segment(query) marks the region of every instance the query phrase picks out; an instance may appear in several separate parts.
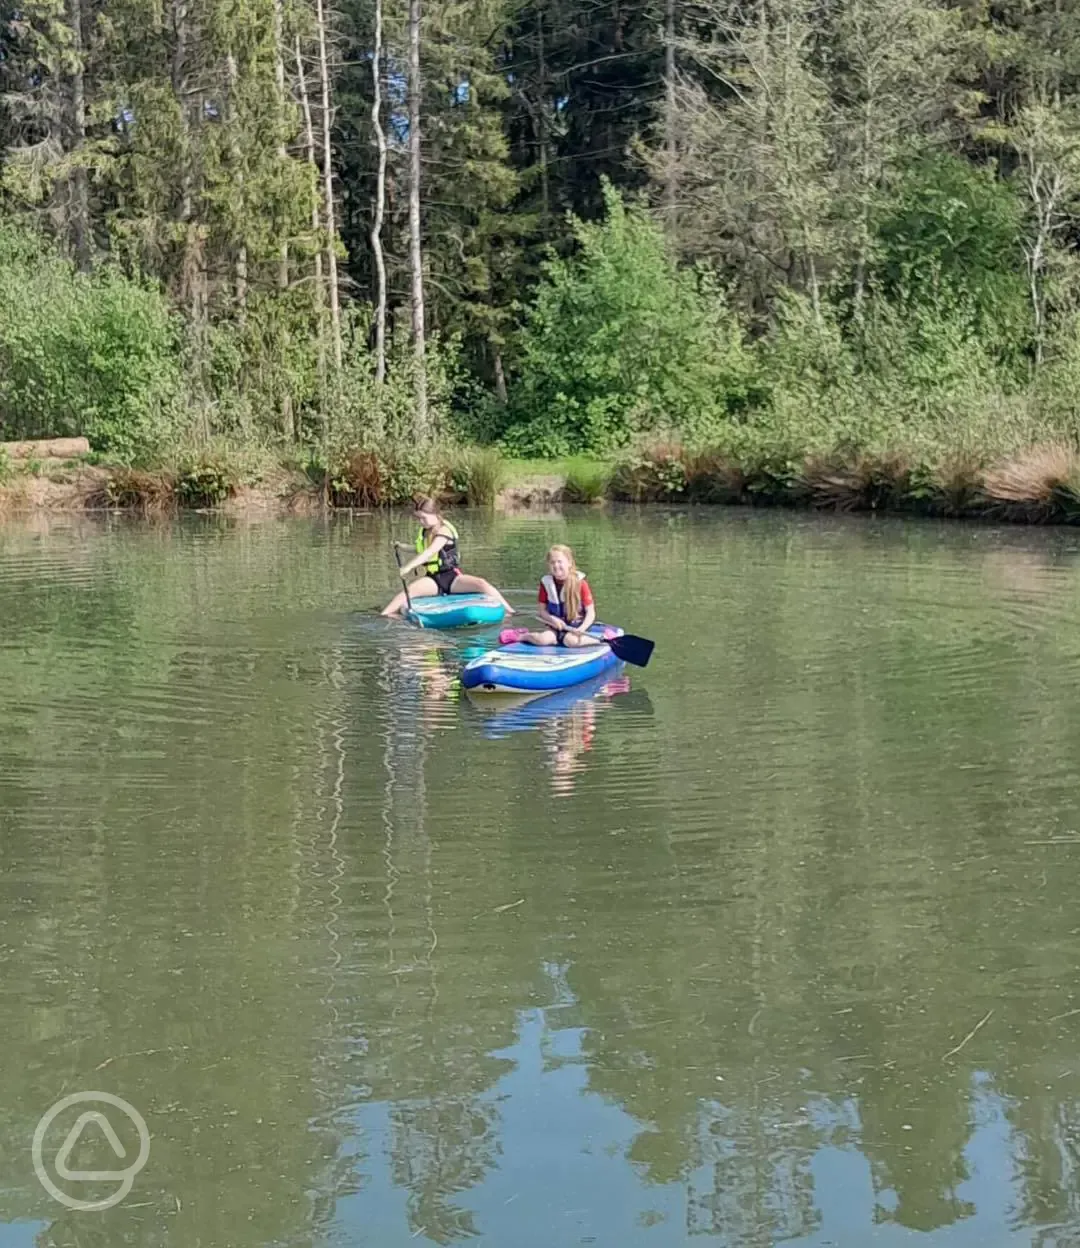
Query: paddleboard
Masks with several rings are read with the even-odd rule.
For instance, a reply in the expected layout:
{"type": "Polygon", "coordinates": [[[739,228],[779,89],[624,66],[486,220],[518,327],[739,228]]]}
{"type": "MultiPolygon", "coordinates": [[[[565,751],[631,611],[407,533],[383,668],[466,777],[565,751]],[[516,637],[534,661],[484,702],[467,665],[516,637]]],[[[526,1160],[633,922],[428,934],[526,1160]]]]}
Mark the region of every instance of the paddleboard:
{"type": "Polygon", "coordinates": [[[483,594],[451,594],[442,596],[412,598],[411,609],[407,606],[404,612],[404,618],[426,629],[445,629],[468,626],[498,624],[504,619],[505,609],[501,603],[483,594]]]}
{"type": "MultiPolygon", "coordinates": [[[[469,661],[462,671],[462,686],[476,694],[519,694],[532,691],[552,691],[570,687],[595,678],[615,667],[618,662],[610,647],[602,641],[606,625],[595,624],[589,632],[598,639],[597,644],[573,648],[553,646],[546,647],[517,643],[501,646],[469,661]]],[[[615,635],[621,635],[622,629],[614,629],[615,635]]]]}

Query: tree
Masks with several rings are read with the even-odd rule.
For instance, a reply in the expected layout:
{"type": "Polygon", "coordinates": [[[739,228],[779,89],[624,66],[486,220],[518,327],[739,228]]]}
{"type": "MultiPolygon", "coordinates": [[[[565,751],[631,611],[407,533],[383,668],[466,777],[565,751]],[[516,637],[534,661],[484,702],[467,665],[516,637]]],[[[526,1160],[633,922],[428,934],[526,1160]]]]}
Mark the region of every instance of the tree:
{"type": "Polygon", "coordinates": [[[694,440],[711,431],[746,399],[751,374],[739,331],[716,289],[701,288],[694,274],[676,266],[659,227],[640,206],[626,207],[615,189],[605,183],[608,216],[603,223],[572,222],[578,252],[570,258],[549,260],[523,335],[521,375],[514,424],[505,436],[509,445],[524,453],[554,455],[612,450],[643,433],[667,432],[694,440]]]}
{"type": "MultiPolygon", "coordinates": [[[[757,315],[763,315],[778,284],[808,292],[816,314],[820,311],[822,284],[837,262],[839,240],[834,215],[835,180],[828,139],[832,110],[827,83],[815,60],[816,0],[707,0],[694,33],[678,45],[697,70],[679,79],[674,105],[682,146],[676,168],[665,175],[679,180],[680,245],[684,252],[737,271],[745,300],[757,315]]],[[[657,170],[662,178],[669,167],[665,152],[657,170]]]]}
{"type": "Polygon", "coordinates": [[[422,89],[420,56],[421,46],[421,0],[409,0],[408,142],[409,154],[408,210],[409,218],[409,247],[411,282],[411,326],[416,365],[415,377],[416,427],[417,438],[422,441],[429,435],[425,354],[424,277],[421,226],[421,103],[422,89]]]}

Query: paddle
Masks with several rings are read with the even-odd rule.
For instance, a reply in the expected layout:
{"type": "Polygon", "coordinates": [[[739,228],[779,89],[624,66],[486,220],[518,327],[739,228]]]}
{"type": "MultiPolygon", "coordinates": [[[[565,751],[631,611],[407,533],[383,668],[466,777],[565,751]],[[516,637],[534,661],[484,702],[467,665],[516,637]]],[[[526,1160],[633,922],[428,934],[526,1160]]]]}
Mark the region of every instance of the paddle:
{"type": "Polygon", "coordinates": [[[643,667],[647,666],[655,645],[654,641],[638,636],[624,633],[623,635],[606,641],[613,653],[621,660],[636,666],[643,667]]]}
{"type": "MultiPolygon", "coordinates": [[[[620,660],[643,668],[647,666],[655,645],[654,641],[638,636],[626,633],[617,637],[596,639],[596,644],[607,644],[615,655],[620,660]]],[[[541,617],[535,617],[550,628],[550,624],[541,617]]]]}
{"type": "Polygon", "coordinates": [[[394,542],[393,546],[395,558],[398,568],[404,591],[409,612],[413,617],[419,627],[423,629],[423,623],[421,619],[413,613],[412,603],[407,582],[402,572],[402,567],[399,550],[399,543],[394,542]]]}

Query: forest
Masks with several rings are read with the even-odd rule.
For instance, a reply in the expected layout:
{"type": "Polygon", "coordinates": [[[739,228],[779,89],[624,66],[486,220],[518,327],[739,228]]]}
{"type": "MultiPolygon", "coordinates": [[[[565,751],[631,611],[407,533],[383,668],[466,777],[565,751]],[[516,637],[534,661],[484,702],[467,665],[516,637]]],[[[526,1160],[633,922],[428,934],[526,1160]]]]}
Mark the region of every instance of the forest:
{"type": "Polygon", "coordinates": [[[405,485],[435,448],[489,446],[509,457],[590,456],[620,464],[622,497],[672,496],[776,487],[866,500],[897,486],[948,511],[973,490],[1042,507],[1080,488],[1080,232],[1080,6],[1055,0],[334,0],[0,0],[0,438],[85,434],[97,455],[129,466],[244,449],[340,475],[361,461],[405,485]]]}

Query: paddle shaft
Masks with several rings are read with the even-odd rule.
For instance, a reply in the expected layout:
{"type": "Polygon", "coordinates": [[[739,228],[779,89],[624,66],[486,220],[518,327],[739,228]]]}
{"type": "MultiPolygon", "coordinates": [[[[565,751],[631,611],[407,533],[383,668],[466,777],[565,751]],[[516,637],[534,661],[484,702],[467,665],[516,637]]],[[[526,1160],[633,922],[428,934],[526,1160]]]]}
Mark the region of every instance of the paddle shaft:
{"type": "MultiPolygon", "coordinates": [[[[401,580],[403,587],[409,612],[412,614],[413,610],[407,582],[403,573],[398,545],[395,541],[394,546],[394,553],[399,572],[399,576],[401,580]]],[[[423,627],[422,622],[418,619],[418,624],[423,627]]]]}

